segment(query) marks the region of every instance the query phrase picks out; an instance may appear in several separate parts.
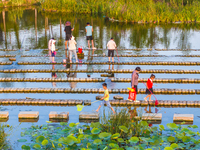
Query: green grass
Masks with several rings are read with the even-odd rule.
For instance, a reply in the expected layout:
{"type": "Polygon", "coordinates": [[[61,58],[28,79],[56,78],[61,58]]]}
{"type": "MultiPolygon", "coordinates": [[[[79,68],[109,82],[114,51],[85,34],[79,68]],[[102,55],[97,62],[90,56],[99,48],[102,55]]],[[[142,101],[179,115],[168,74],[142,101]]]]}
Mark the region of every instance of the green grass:
{"type": "Polygon", "coordinates": [[[170,1],[164,0],[160,1],[148,0],[100,0],[102,1],[96,0],[73,0],[75,1],[67,0],[47,0],[41,3],[42,8],[46,10],[55,10],[59,12],[83,13],[99,14],[103,14],[110,18],[118,21],[137,22],[145,23],[146,22],[173,22],[180,21],[185,22],[200,21],[200,10],[199,12],[200,5],[200,0],[195,0],[187,2],[188,1],[183,0],[183,6],[182,4],[182,0],[168,0],[170,1]]]}
{"type": "Polygon", "coordinates": [[[200,22],[200,0],[142,0],[10,0],[5,3],[0,2],[0,7],[8,6],[12,6],[35,5],[40,5],[41,3],[41,8],[46,11],[53,11],[65,13],[80,14],[100,14],[105,16],[115,21],[126,22],[152,23],[166,22],[168,23],[181,21],[182,22],[200,22]]]}

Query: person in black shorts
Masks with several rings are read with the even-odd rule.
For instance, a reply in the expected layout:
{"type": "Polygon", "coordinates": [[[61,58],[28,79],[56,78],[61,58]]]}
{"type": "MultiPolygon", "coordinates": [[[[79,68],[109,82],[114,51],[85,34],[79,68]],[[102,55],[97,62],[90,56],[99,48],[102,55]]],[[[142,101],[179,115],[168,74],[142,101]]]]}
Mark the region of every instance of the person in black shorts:
{"type": "MultiPolygon", "coordinates": [[[[68,20],[65,25],[65,29],[64,30],[66,34],[65,41],[65,50],[67,50],[68,40],[69,41],[70,40],[72,32],[72,31],[75,29],[71,27],[71,24],[68,20]]],[[[67,57],[67,51],[66,52],[66,59],[67,57]]]]}
{"type": "Polygon", "coordinates": [[[112,57],[112,62],[114,62],[114,50],[117,48],[116,43],[115,43],[113,38],[112,37],[108,43],[107,42],[108,52],[108,58],[110,63],[110,57],[112,57]]]}

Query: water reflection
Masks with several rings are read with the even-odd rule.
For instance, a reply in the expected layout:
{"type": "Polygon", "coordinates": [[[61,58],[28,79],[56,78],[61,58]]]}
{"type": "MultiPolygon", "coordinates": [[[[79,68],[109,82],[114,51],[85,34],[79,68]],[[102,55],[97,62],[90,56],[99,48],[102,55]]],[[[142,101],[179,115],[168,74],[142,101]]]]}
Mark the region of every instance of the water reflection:
{"type": "MultiPolygon", "coordinates": [[[[78,70],[78,64],[74,65],[70,64],[67,64],[66,67],[66,69],[69,69],[69,73],[67,73],[67,77],[70,78],[77,78],[77,72],[70,72],[70,70],[78,70]],[[74,67],[75,65],[75,69],[74,67]]],[[[70,87],[72,88],[76,88],[77,84],[77,82],[68,82],[70,83],[70,87]]]]}
{"type": "Polygon", "coordinates": [[[87,47],[87,42],[85,36],[85,26],[87,22],[90,22],[94,29],[94,39],[95,47],[100,48],[106,48],[106,44],[112,36],[119,48],[185,48],[198,48],[197,40],[200,35],[198,34],[199,30],[200,24],[159,24],[137,24],[127,23],[111,22],[102,17],[97,16],[83,15],[71,15],[55,13],[46,13],[38,8],[29,9],[23,8],[13,8],[8,11],[6,9],[2,11],[2,15],[0,15],[1,22],[0,23],[0,42],[4,37],[4,41],[2,42],[3,48],[8,48],[10,49],[15,48],[19,49],[21,46],[21,42],[24,36],[25,32],[27,32],[26,41],[23,45],[23,48],[47,48],[47,43],[50,37],[54,36],[58,41],[57,46],[62,49],[64,49],[64,36],[65,36],[63,32],[64,24],[67,20],[71,22],[75,22],[75,28],[73,32],[73,36],[77,38],[78,47],[83,46],[83,48],[87,47]],[[4,35],[2,33],[3,30],[4,35]]]}

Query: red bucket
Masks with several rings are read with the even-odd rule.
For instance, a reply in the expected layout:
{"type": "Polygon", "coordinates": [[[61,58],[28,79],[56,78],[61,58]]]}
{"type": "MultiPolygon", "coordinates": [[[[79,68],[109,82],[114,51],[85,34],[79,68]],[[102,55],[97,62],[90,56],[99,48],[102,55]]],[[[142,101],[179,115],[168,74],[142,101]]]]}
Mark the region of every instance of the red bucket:
{"type": "Polygon", "coordinates": [[[78,53],[82,53],[82,47],[80,48],[78,48],[78,53]]]}

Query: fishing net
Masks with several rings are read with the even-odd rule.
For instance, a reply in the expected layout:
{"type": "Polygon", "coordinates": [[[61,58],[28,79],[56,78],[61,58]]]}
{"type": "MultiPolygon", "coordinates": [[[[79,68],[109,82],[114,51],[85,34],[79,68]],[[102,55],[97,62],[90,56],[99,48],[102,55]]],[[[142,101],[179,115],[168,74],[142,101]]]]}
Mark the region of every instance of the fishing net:
{"type": "Polygon", "coordinates": [[[77,105],[77,111],[82,111],[82,110],[84,106],[82,105],[77,105]]]}

